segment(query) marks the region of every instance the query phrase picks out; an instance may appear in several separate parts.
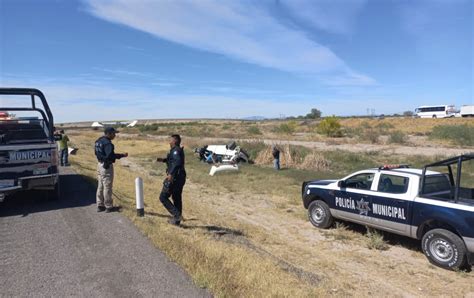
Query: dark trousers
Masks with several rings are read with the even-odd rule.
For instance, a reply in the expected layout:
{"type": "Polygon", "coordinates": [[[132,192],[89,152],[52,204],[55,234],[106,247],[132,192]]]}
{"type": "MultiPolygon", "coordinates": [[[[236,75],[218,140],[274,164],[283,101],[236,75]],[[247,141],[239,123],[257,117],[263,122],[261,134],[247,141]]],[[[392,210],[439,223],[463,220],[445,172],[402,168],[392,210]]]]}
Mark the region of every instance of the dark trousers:
{"type": "Polygon", "coordinates": [[[186,181],[186,177],[176,179],[170,186],[169,189],[163,188],[160,194],[160,200],[169,213],[177,219],[179,219],[182,213],[182,192],[186,181]],[[170,195],[173,202],[169,201],[170,195]]]}
{"type": "Polygon", "coordinates": [[[60,152],[60,162],[61,166],[65,166],[68,165],[68,150],[67,148],[65,149],[61,149],[60,152]]]}

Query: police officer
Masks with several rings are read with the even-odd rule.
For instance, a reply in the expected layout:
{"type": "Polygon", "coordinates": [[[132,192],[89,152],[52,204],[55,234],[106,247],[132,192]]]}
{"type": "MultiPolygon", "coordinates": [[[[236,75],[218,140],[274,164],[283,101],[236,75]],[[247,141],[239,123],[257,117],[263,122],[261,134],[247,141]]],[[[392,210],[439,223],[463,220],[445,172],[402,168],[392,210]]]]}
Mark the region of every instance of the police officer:
{"type": "Polygon", "coordinates": [[[170,137],[169,142],[171,148],[166,158],[157,158],[157,162],[164,162],[168,165],[166,170],[167,176],[164,181],[162,190],[160,194],[160,200],[164,206],[173,217],[168,222],[175,225],[179,225],[182,219],[182,192],[186,181],[185,160],[184,151],[181,145],[181,136],[176,134],[170,137]],[[173,204],[169,199],[171,195],[173,202],[173,204]]]}
{"type": "Polygon", "coordinates": [[[112,127],[107,127],[104,131],[104,136],[100,137],[95,143],[95,153],[98,160],[97,173],[98,181],[98,185],[96,198],[97,204],[97,211],[100,212],[104,211],[108,213],[113,211],[113,203],[112,192],[114,173],[113,164],[118,159],[128,156],[128,153],[118,154],[114,152],[114,146],[111,142],[119,132],[112,127]]]}

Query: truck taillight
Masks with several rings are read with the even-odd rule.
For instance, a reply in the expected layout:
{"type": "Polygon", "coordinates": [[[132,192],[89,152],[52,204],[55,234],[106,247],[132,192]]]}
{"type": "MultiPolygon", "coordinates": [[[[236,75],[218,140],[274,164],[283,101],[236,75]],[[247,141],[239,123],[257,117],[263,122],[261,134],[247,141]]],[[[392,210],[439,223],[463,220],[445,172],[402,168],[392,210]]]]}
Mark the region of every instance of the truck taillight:
{"type": "Polygon", "coordinates": [[[52,149],[51,154],[51,161],[52,165],[58,166],[58,153],[57,149],[52,149]]]}

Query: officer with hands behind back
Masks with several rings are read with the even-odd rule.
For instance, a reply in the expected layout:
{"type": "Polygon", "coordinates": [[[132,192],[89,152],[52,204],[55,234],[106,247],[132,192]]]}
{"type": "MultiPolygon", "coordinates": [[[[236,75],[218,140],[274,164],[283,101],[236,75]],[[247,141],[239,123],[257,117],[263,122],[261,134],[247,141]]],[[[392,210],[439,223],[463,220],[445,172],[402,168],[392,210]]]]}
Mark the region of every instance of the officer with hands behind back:
{"type": "Polygon", "coordinates": [[[113,211],[113,203],[112,192],[114,173],[113,164],[118,159],[128,156],[128,153],[120,154],[115,153],[112,141],[119,132],[112,127],[106,127],[104,131],[104,136],[100,137],[95,143],[95,154],[98,160],[97,174],[98,178],[98,185],[96,198],[97,200],[97,211],[100,212],[104,211],[108,213],[113,211]]]}
{"type": "Polygon", "coordinates": [[[167,164],[167,171],[166,169],[167,176],[164,181],[162,190],[160,194],[160,200],[164,206],[173,217],[168,222],[175,225],[179,225],[182,219],[182,192],[186,181],[185,162],[184,150],[181,146],[181,136],[176,134],[170,137],[169,142],[171,148],[166,158],[157,158],[157,162],[163,162],[167,164]],[[171,195],[173,202],[173,204],[169,199],[171,195]]]}

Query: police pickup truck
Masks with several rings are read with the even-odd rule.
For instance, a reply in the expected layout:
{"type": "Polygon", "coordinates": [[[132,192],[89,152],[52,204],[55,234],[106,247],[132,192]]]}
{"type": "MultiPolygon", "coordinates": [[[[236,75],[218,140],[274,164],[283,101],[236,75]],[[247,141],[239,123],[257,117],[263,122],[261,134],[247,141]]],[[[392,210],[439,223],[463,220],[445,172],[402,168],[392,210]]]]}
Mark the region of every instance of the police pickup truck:
{"type": "Polygon", "coordinates": [[[403,165],[384,166],[356,172],[339,180],[305,181],[302,186],[302,197],[304,206],[308,211],[309,221],[318,228],[330,228],[335,218],[364,225],[421,240],[422,250],[431,263],[444,268],[455,270],[463,267],[468,263],[472,265],[474,261],[474,193],[472,177],[467,175],[468,171],[472,176],[474,153],[455,157],[428,165],[421,169],[413,169],[403,165]],[[442,172],[430,170],[434,167],[442,172]]]}
{"type": "Polygon", "coordinates": [[[53,129],[53,117],[45,97],[42,92],[36,89],[12,88],[0,88],[0,202],[4,200],[6,196],[18,191],[31,190],[44,190],[50,199],[59,199],[59,192],[58,154],[53,129]]]}

